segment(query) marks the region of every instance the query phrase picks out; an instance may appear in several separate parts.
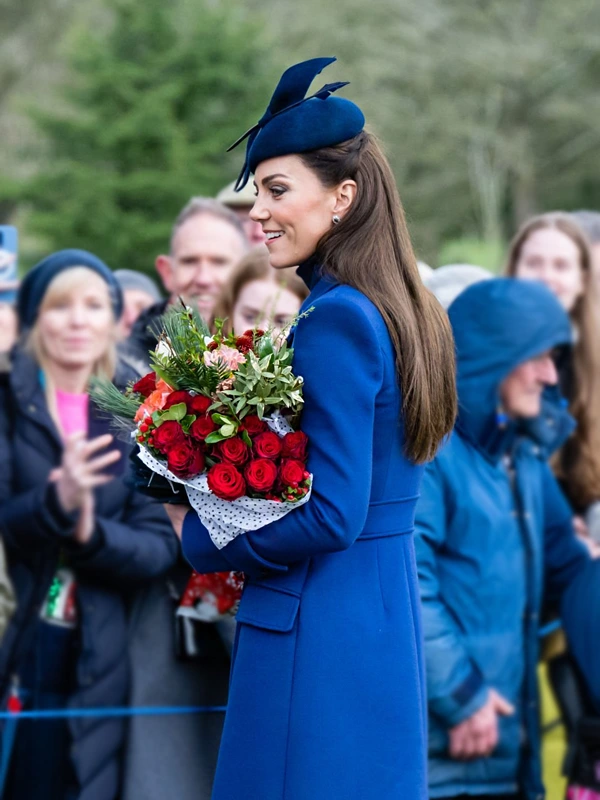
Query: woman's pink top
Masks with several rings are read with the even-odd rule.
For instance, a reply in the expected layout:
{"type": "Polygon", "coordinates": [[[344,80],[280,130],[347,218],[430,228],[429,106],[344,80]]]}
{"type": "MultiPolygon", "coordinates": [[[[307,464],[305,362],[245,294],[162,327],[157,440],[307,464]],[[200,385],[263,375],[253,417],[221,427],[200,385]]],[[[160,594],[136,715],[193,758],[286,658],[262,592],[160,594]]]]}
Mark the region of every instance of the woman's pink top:
{"type": "Polygon", "coordinates": [[[84,432],[86,435],[88,431],[88,419],[89,395],[85,393],[79,394],[73,394],[57,390],[56,395],[57,409],[63,434],[65,438],[77,432],[84,432]]]}

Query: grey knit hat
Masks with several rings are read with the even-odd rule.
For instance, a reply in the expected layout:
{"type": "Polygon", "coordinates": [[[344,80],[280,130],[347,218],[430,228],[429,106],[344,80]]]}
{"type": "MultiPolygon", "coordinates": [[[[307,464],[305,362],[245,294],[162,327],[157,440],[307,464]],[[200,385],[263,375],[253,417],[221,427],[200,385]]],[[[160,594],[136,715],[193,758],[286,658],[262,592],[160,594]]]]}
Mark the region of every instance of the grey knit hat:
{"type": "Polygon", "coordinates": [[[432,271],[432,275],[424,279],[425,286],[434,294],[444,309],[447,310],[454,300],[468,287],[473,284],[494,277],[491,273],[480,267],[467,264],[453,264],[440,267],[432,271]]]}
{"type": "Polygon", "coordinates": [[[154,302],[159,302],[162,298],[161,294],[155,282],[149,277],[143,273],[127,269],[120,269],[113,273],[114,277],[120,286],[122,291],[131,290],[139,290],[144,292],[152,298],[154,302]]]}

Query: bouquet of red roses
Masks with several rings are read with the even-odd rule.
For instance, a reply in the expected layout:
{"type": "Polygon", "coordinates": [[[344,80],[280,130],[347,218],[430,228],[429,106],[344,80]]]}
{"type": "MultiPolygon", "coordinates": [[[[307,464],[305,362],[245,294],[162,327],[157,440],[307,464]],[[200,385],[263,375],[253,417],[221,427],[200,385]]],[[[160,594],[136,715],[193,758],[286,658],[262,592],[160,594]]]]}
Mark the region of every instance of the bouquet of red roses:
{"type": "Polygon", "coordinates": [[[302,406],[302,378],[292,372],[293,351],[282,336],[275,336],[271,331],[249,330],[240,336],[224,333],[222,321],[216,321],[216,333],[211,335],[199,315],[185,306],[169,311],[163,319],[158,346],[151,356],[152,371],[121,393],[109,381],[96,381],[91,395],[138,444],[138,457],[150,472],[185,490],[190,505],[195,509],[217,547],[221,548],[238,535],[264,526],[310,500],[312,478],[306,467],[308,439],[295,425],[302,406]]]}

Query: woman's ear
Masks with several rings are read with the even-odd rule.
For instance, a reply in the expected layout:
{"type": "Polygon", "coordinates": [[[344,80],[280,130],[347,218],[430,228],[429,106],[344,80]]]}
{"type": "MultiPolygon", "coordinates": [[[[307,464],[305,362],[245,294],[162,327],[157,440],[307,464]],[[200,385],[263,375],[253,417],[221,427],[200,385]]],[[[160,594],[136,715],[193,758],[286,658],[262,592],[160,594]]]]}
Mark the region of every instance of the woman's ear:
{"type": "Polygon", "coordinates": [[[335,204],[332,212],[343,217],[345,213],[347,213],[355,199],[357,191],[357,185],[355,181],[350,179],[347,179],[338,186],[335,192],[335,204]]]}

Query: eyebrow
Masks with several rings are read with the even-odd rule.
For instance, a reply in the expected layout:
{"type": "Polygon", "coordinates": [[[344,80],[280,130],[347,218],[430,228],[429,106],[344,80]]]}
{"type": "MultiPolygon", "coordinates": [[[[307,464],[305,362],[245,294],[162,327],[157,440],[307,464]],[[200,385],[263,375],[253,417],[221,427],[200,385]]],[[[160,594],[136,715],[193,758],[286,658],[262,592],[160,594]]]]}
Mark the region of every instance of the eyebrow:
{"type": "Polygon", "coordinates": [[[282,173],[275,173],[273,174],[265,177],[261,182],[263,186],[265,185],[272,180],[278,177],[288,178],[286,177],[289,177],[282,173]]]}

